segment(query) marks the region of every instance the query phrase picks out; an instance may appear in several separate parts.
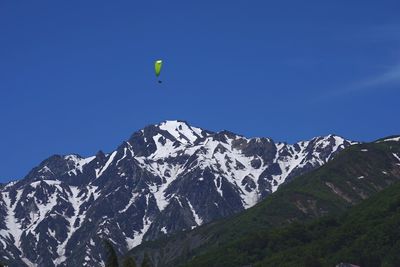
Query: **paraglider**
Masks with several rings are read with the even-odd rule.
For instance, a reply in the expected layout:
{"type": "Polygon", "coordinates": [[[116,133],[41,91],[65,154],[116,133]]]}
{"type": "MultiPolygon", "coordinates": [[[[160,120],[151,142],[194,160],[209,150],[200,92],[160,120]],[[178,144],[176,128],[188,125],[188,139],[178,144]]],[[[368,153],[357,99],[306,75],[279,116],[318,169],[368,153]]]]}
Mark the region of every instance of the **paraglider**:
{"type": "MultiPolygon", "coordinates": [[[[157,77],[158,78],[160,74],[163,62],[162,60],[156,60],[155,63],[155,73],[157,77]]],[[[158,80],[158,83],[162,83],[162,81],[160,80],[158,80]]]]}

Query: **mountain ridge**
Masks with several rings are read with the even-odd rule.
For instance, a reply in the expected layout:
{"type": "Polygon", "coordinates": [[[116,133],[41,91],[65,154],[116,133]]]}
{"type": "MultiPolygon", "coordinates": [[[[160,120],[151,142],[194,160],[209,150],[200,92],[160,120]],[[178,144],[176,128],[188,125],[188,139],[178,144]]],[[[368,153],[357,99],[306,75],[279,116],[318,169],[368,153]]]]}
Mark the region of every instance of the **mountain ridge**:
{"type": "Polygon", "coordinates": [[[106,154],[101,151],[90,157],[82,157],[76,154],[51,156],[34,168],[21,180],[9,183],[1,189],[0,212],[3,212],[5,220],[0,225],[0,245],[10,253],[1,255],[18,261],[19,266],[78,266],[84,264],[95,265],[100,263],[105,255],[94,245],[102,238],[109,238],[123,252],[138,245],[144,240],[152,240],[184,230],[189,230],[213,220],[234,214],[253,206],[273,192],[282,184],[301,174],[322,166],[339,152],[354,143],[334,135],[315,138],[290,145],[281,142],[275,143],[271,138],[247,138],[228,131],[214,132],[191,126],[183,121],[167,121],[154,125],[150,125],[134,133],[114,150],[106,154]]]}
{"type": "MultiPolygon", "coordinates": [[[[136,259],[139,264],[145,253],[150,257],[154,266],[244,266],[251,265],[264,258],[268,260],[267,254],[260,249],[266,249],[263,244],[268,244],[268,231],[295,222],[309,222],[316,218],[339,215],[354,205],[361,203],[366,199],[400,181],[400,142],[385,138],[385,142],[377,142],[353,145],[342,152],[333,160],[313,171],[300,176],[279,188],[276,192],[253,207],[240,213],[199,227],[191,231],[178,233],[170,237],[144,243],[130,251],[129,255],[136,259]],[[265,232],[267,237],[260,238],[265,232]]],[[[299,266],[295,264],[289,266],[299,266]]]]}

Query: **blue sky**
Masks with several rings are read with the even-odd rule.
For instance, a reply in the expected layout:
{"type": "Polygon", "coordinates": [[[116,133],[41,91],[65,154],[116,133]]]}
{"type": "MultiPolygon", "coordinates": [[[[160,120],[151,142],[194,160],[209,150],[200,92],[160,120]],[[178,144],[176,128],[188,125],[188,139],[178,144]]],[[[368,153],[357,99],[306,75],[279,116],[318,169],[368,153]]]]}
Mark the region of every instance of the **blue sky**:
{"type": "Polygon", "coordinates": [[[84,156],[94,154],[97,150],[110,151],[137,130],[147,125],[169,119],[183,119],[194,125],[216,131],[226,129],[248,136],[264,136],[283,141],[292,142],[334,132],[350,139],[367,141],[388,135],[400,133],[400,1],[264,1],[172,1],[74,1],[20,1],[2,0],[0,7],[0,181],[23,177],[33,167],[52,154],[78,153],[84,156]],[[161,57],[165,62],[162,74],[163,84],[157,84],[153,71],[153,61],[161,57]]]}

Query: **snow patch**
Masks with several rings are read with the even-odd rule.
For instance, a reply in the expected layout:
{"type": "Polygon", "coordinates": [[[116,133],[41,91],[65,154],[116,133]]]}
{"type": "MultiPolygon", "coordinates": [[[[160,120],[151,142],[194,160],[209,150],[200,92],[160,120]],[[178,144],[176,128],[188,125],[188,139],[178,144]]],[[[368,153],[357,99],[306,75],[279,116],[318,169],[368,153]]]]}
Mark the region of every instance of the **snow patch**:
{"type": "Polygon", "coordinates": [[[114,151],[110,156],[108,160],[104,166],[104,167],[100,169],[96,169],[96,178],[100,177],[104,172],[110,165],[113,161],[115,156],[117,153],[117,151],[114,151]]]}
{"type": "Polygon", "coordinates": [[[165,192],[169,186],[179,175],[182,171],[182,169],[178,166],[172,167],[171,165],[169,169],[168,169],[166,165],[159,164],[156,166],[151,165],[153,168],[153,172],[158,173],[159,177],[163,177],[166,181],[160,185],[161,184],[154,184],[150,186],[149,187],[150,191],[153,195],[156,200],[157,205],[160,211],[164,210],[165,208],[169,203],[167,196],[165,196],[165,192]],[[167,169],[169,170],[170,175],[169,176],[171,177],[166,177],[164,174],[167,169]],[[154,169],[158,169],[155,172],[154,169]]]}
{"type": "Polygon", "coordinates": [[[28,259],[24,257],[21,257],[21,260],[29,267],[37,267],[37,264],[33,263],[28,259]]]}
{"type": "Polygon", "coordinates": [[[81,192],[78,187],[70,186],[71,194],[68,195],[68,202],[72,204],[73,210],[73,214],[70,218],[65,216],[65,218],[68,222],[68,230],[66,239],[62,243],[58,245],[57,250],[58,257],[54,261],[57,266],[66,260],[65,253],[66,255],[66,246],[72,236],[80,227],[82,223],[85,219],[86,215],[85,213],[79,215],[80,206],[84,203],[88,201],[92,194],[96,200],[97,197],[94,191],[98,188],[93,186],[86,187],[88,191],[86,195],[83,195],[79,198],[78,196],[81,192]],[[75,224],[77,220],[80,223],[76,226],[75,224]]]}
{"type": "Polygon", "coordinates": [[[396,142],[400,141],[400,136],[398,137],[390,138],[378,141],[378,143],[383,142],[387,142],[392,141],[396,142]]]}
{"type": "Polygon", "coordinates": [[[68,155],[64,157],[65,160],[72,161],[73,163],[72,169],[68,172],[70,174],[72,173],[76,175],[78,170],[81,174],[83,171],[83,167],[90,162],[95,159],[95,156],[84,158],[82,158],[76,155],[68,155]]]}
{"type": "Polygon", "coordinates": [[[187,202],[190,208],[194,218],[197,225],[200,226],[203,222],[203,221],[200,217],[196,212],[195,210],[188,199],[187,198],[187,202]]]}
{"type": "Polygon", "coordinates": [[[194,130],[194,127],[192,127],[183,122],[175,121],[167,121],[160,124],[159,127],[162,130],[168,131],[173,137],[182,143],[187,144],[185,143],[189,143],[193,144],[197,139],[199,130],[201,133],[201,130],[199,129],[194,130]]]}
{"type": "Polygon", "coordinates": [[[36,189],[39,184],[44,183],[50,185],[61,185],[61,181],[55,180],[39,180],[41,181],[37,181],[30,183],[30,186],[36,189]]]}
{"type": "Polygon", "coordinates": [[[132,196],[129,200],[128,204],[122,209],[118,211],[118,213],[122,213],[126,212],[129,208],[135,201],[138,195],[140,194],[136,193],[133,193],[132,191],[132,196]]]}
{"type": "Polygon", "coordinates": [[[156,151],[150,156],[153,158],[163,158],[176,155],[176,152],[179,148],[178,146],[178,149],[174,146],[174,143],[170,140],[165,138],[160,134],[158,134],[152,137],[156,145],[156,151]],[[165,142],[165,144],[160,143],[159,140],[160,138],[164,138],[165,142]]]}
{"type": "Polygon", "coordinates": [[[6,206],[7,210],[7,214],[5,219],[5,223],[7,227],[8,231],[9,230],[7,234],[14,239],[14,244],[18,249],[20,246],[20,239],[23,232],[23,231],[20,224],[17,219],[15,214],[15,210],[16,206],[19,201],[22,194],[22,190],[18,190],[17,193],[15,202],[11,204],[11,200],[9,194],[9,192],[2,192],[2,198],[6,206]]]}
{"type": "Polygon", "coordinates": [[[141,231],[137,232],[134,233],[134,238],[126,238],[126,241],[128,245],[128,248],[129,250],[141,244],[144,236],[149,229],[151,225],[152,221],[151,223],[150,219],[145,216],[143,218],[143,229],[142,227],[141,231]]]}
{"type": "Polygon", "coordinates": [[[400,158],[397,154],[393,153],[392,153],[395,158],[400,162],[400,158]]]}
{"type": "Polygon", "coordinates": [[[119,162],[123,160],[127,155],[127,147],[124,147],[124,155],[116,162],[116,166],[118,166],[119,162]]]}

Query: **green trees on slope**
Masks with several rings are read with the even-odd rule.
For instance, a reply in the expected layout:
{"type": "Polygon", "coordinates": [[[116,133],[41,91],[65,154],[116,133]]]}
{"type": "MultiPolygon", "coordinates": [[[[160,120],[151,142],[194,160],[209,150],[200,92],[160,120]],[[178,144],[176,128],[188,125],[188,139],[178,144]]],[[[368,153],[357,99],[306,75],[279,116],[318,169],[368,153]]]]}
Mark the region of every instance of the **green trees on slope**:
{"type": "MultiPolygon", "coordinates": [[[[295,222],[300,222],[305,227],[313,220],[329,215],[334,216],[334,220],[341,224],[339,216],[355,205],[361,203],[370,197],[400,180],[400,170],[397,159],[393,155],[400,155],[400,142],[383,142],[353,145],[337,155],[334,160],[330,161],[322,167],[304,175],[299,176],[280,187],[277,191],[255,206],[240,213],[197,228],[191,231],[181,233],[167,238],[144,243],[130,251],[129,255],[140,258],[144,253],[148,253],[151,259],[166,267],[178,266],[192,260],[191,264],[207,258],[215,260],[198,266],[240,266],[248,263],[262,261],[267,252],[274,252],[275,247],[280,247],[286,243],[285,239],[279,240],[284,243],[274,242],[275,238],[285,236],[278,230],[273,230],[295,222]],[[243,241],[247,245],[241,245],[232,245],[243,241]],[[185,244],[192,244],[188,252],[185,244]],[[233,251],[219,249],[220,247],[229,248],[233,251]],[[244,252],[237,249],[239,246],[244,252]],[[216,255],[221,257],[212,257],[216,255]]],[[[288,237],[288,242],[300,242],[307,245],[311,239],[299,231],[292,229],[298,231],[290,234],[298,235],[299,240],[288,237]]],[[[307,263],[319,263],[312,254],[307,263]]],[[[306,259],[301,258],[300,265],[306,264],[306,259]]],[[[289,247],[296,244],[290,244],[285,247],[289,247]]]]}
{"type": "Polygon", "coordinates": [[[107,259],[105,265],[105,267],[117,267],[119,266],[118,262],[118,258],[115,250],[112,245],[110,241],[106,240],[104,240],[104,246],[106,251],[107,259]]]}
{"type": "Polygon", "coordinates": [[[366,267],[400,267],[400,182],[390,187],[351,209],[342,215],[322,218],[310,223],[296,223],[280,228],[258,232],[236,240],[226,245],[194,258],[184,266],[188,267],[205,266],[236,266],[251,265],[255,267],[270,266],[295,267],[299,266],[314,267],[336,266],[339,262],[347,262],[366,267]]]}
{"type": "MultiPolygon", "coordinates": [[[[113,246],[110,241],[106,240],[104,240],[104,246],[106,251],[106,255],[107,259],[106,260],[105,267],[120,267],[117,254],[113,246]]],[[[137,266],[135,260],[131,257],[124,257],[122,261],[122,263],[121,267],[135,267],[137,266]]],[[[152,267],[151,262],[148,255],[146,253],[142,262],[141,267],[152,267]]],[[[0,267],[2,267],[1,263],[0,267]]]]}
{"type": "Polygon", "coordinates": [[[127,257],[123,260],[122,267],[136,267],[136,263],[132,257],[127,257]]]}
{"type": "Polygon", "coordinates": [[[383,203],[373,206],[374,200],[366,200],[386,188],[396,187],[395,183],[400,180],[400,170],[397,159],[392,155],[400,153],[400,142],[384,142],[355,145],[340,153],[336,158],[317,170],[297,178],[283,186],[279,190],[257,205],[243,212],[185,233],[181,233],[169,238],[145,243],[129,252],[128,254],[141,259],[145,253],[162,266],[217,266],[232,267],[249,265],[256,266],[334,266],[341,262],[348,262],[368,267],[383,266],[399,266],[400,244],[395,240],[400,240],[400,221],[397,217],[399,204],[395,202],[396,197],[379,195],[383,203]],[[187,243],[194,244],[189,252],[186,248],[187,243]],[[390,208],[385,209],[384,201],[390,202],[390,208]],[[361,205],[349,211],[351,207],[361,203],[361,205]]]}
{"type": "Polygon", "coordinates": [[[146,255],[145,253],[144,258],[142,263],[142,267],[151,267],[151,262],[149,257],[147,253],[146,255]]]}

